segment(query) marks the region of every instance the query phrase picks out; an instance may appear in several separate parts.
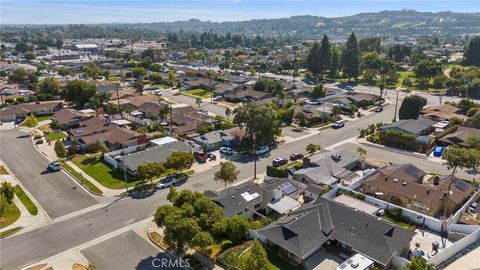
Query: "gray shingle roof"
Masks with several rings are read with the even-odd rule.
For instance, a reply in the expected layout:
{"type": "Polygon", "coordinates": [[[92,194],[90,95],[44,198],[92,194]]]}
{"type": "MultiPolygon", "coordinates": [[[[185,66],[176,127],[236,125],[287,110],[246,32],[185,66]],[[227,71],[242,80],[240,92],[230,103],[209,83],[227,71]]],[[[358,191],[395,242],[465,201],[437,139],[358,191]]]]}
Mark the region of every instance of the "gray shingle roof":
{"type": "Polygon", "coordinates": [[[278,245],[304,259],[320,248],[327,240],[338,240],[352,247],[352,249],[369,257],[383,265],[388,264],[394,254],[403,250],[412,239],[414,232],[397,226],[378,219],[370,215],[360,212],[348,207],[320,197],[313,205],[304,207],[291,213],[291,214],[265,227],[257,232],[264,236],[270,241],[278,245]]]}
{"type": "Polygon", "coordinates": [[[415,119],[408,119],[400,120],[390,124],[385,125],[380,129],[381,131],[391,129],[397,129],[402,131],[406,133],[414,134],[416,135],[429,128],[435,124],[435,121],[434,121],[430,119],[419,117],[421,118],[415,119]]]}

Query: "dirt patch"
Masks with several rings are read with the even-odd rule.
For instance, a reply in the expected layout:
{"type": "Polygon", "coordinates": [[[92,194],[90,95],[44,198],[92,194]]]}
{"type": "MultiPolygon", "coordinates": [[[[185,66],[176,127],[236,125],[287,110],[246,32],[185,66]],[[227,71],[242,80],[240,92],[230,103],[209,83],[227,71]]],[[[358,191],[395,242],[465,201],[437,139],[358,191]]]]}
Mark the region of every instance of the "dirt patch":
{"type": "Polygon", "coordinates": [[[26,269],[27,270],[40,270],[45,268],[45,267],[49,264],[46,263],[42,264],[36,265],[26,269]]]}
{"type": "Polygon", "coordinates": [[[72,269],[75,270],[88,270],[88,268],[80,264],[76,263],[75,262],[72,266],[72,269]]]}

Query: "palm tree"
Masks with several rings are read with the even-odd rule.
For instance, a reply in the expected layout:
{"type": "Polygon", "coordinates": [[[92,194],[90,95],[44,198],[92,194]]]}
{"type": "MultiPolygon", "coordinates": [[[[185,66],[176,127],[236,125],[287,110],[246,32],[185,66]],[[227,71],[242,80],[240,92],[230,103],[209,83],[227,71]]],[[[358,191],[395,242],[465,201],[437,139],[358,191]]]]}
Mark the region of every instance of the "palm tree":
{"type": "Polygon", "coordinates": [[[277,97],[277,104],[281,103],[280,102],[280,100],[282,100],[282,104],[283,106],[283,101],[285,97],[285,91],[283,87],[283,86],[280,85],[274,88],[276,89],[273,90],[273,94],[277,97]]]}
{"type": "Polygon", "coordinates": [[[362,170],[365,166],[365,157],[367,152],[366,149],[365,149],[361,147],[357,147],[356,151],[360,156],[362,160],[362,170]]]}

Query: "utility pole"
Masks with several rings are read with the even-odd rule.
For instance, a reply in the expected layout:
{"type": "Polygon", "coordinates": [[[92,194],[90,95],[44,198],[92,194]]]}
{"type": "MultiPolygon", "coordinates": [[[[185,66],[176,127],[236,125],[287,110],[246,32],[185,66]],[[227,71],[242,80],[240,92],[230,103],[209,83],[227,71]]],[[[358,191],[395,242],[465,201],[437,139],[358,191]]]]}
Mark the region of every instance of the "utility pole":
{"type": "Polygon", "coordinates": [[[120,115],[120,106],[119,99],[119,95],[118,84],[116,87],[117,101],[118,112],[120,115]]]}
{"type": "Polygon", "coordinates": [[[125,187],[127,195],[128,193],[128,183],[126,171],[125,156],[122,157],[122,162],[124,175],[125,187]]]}
{"type": "Polygon", "coordinates": [[[398,88],[396,92],[397,92],[396,98],[395,109],[393,121],[397,121],[396,120],[398,105],[399,93],[398,88]]]}

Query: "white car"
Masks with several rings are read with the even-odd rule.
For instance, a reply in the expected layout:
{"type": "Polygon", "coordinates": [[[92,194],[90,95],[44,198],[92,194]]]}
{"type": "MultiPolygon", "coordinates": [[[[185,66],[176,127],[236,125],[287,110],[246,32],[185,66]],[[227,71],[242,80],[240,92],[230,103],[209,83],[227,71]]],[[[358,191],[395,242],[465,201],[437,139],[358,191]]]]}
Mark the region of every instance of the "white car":
{"type": "Polygon", "coordinates": [[[53,171],[59,171],[61,170],[61,166],[58,162],[52,161],[53,162],[49,163],[48,168],[48,170],[53,171]]]}
{"type": "Polygon", "coordinates": [[[257,148],[255,152],[256,155],[262,155],[268,153],[270,150],[268,146],[262,146],[258,148],[257,148]]]}
{"type": "Polygon", "coordinates": [[[312,105],[320,105],[321,103],[320,101],[316,100],[309,100],[305,102],[307,103],[305,104],[312,105]]]}
{"type": "Polygon", "coordinates": [[[213,96],[213,101],[218,101],[222,99],[222,96],[215,96],[214,98],[213,96]]]}
{"type": "Polygon", "coordinates": [[[233,149],[229,147],[220,147],[220,152],[224,154],[229,155],[233,154],[233,149]]]}
{"type": "Polygon", "coordinates": [[[176,184],[176,179],[174,178],[167,178],[161,181],[161,182],[157,184],[157,189],[162,189],[167,188],[176,184]]]}
{"type": "Polygon", "coordinates": [[[346,89],[348,91],[354,91],[355,90],[354,87],[350,86],[346,86],[345,90],[346,89]]]}
{"type": "Polygon", "coordinates": [[[344,127],[345,123],[345,121],[343,120],[339,120],[337,121],[332,124],[332,128],[339,128],[344,127]]]}

